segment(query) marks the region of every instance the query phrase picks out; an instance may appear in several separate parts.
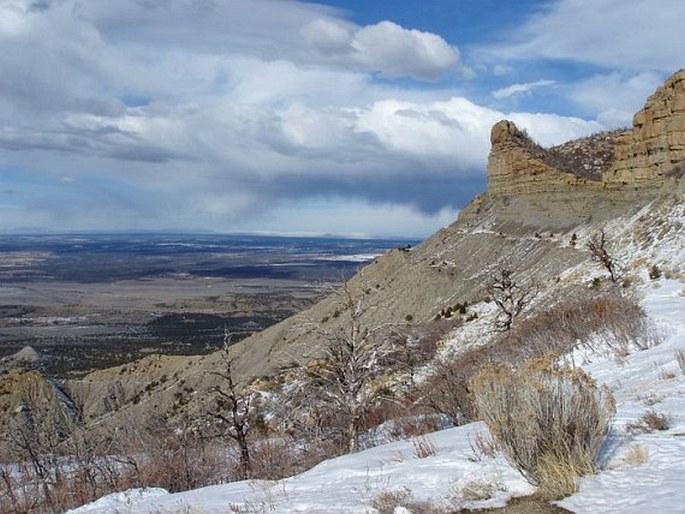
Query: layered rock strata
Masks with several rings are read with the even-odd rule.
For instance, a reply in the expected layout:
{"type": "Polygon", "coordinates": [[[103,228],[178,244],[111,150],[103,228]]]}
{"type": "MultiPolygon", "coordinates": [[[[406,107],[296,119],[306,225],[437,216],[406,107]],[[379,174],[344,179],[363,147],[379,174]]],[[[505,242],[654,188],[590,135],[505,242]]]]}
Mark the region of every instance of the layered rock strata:
{"type": "Polygon", "coordinates": [[[546,150],[536,144],[510,121],[504,120],[494,125],[491,132],[492,147],[488,162],[488,195],[493,196],[583,191],[622,190],[646,190],[658,188],[671,176],[682,175],[685,168],[685,69],[675,73],[647,99],[645,107],[634,116],[632,129],[597,135],[546,150]]]}

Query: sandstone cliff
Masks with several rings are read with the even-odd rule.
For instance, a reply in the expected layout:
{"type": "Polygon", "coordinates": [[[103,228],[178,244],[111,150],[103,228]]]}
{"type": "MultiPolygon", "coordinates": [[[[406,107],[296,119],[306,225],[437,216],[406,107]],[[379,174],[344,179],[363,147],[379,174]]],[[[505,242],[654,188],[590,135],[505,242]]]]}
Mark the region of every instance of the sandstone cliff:
{"type": "Polygon", "coordinates": [[[634,116],[632,129],[602,134],[545,150],[533,142],[511,122],[505,120],[496,124],[491,131],[492,150],[488,162],[488,192],[489,196],[600,191],[639,191],[659,188],[669,176],[680,174],[685,166],[685,70],[680,70],[670,77],[647,101],[643,109],[634,116]]]}

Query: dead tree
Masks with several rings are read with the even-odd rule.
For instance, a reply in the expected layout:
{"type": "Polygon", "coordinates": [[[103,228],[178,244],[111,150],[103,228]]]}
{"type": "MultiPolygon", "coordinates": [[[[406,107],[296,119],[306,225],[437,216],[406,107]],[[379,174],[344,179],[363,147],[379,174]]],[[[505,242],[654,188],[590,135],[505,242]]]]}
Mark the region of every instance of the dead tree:
{"type": "Polygon", "coordinates": [[[256,416],[256,409],[253,402],[254,398],[252,394],[246,390],[239,388],[234,379],[233,361],[229,355],[229,350],[231,335],[227,330],[224,335],[224,347],[222,353],[222,357],[224,365],[224,369],[211,372],[221,379],[221,384],[215,386],[213,390],[216,395],[216,411],[211,414],[223,423],[225,432],[238,446],[240,454],[239,459],[239,478],[245,479],[250,477],[252,468],[248,438],[256,416]]]}
{"type": "Polygon", "coordinates": [[[609,272],[611,281],[615,283],[619,277],[619,265],[615,257],[610,254],[607,247],[609,243],[606,238],[604,230],[601,231],[592,235],[586,244],[586,247],[590,252],[593,259],[600,264],[609,272]]]}
{"type": "Polygon", "coordinates": [[[387,346],[381,332],[385,327],[369,327],[363,323],[362,318],[366,310],[365,305],[366,288],[362,287],[354,294],[348,282],[337,293],[339,300],[339,317],[347,318],[334,330],[330,332],[320,324],[313,324],[324,340],[323,359],[310,369],[310,385],[317,389],[326,405],[345,420],[343,430],[346,440],[347,451],[351,453],[358,451],[360,437],[368,411],[380,397],[380,389],[373,384],[378,372],[378,360],[386,350],[387,346]]]}
{"type": "Polygon", "coordinates": [[[513,277],[513,271],[508,268],[500,268],[494,274],[488,286],[488,291],[497,307],[498,311],[495,321],[495,326],[497,330],[504,331],[510,330],[515,320],[534,298],[536,294],[535,288],[529,285],[524,285],[515,281],[513,277]]]}

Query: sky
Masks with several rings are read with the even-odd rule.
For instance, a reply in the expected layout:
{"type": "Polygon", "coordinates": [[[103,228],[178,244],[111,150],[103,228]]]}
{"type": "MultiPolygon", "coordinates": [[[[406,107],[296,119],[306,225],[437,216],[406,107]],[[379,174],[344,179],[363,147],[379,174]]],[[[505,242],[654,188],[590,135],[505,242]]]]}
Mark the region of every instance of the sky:
{"type": "Polygon", "coordinates": [[[664,79],[683,66],[685,3],[680,0],[422,0],[330,0],[317,3],[287,0],[0,0],[0,233],[122,231],[233,232],[421,238],[450,223],[474,195],[485,190],[490,127],[501,119],[511,119],[544,146],[607,129],[630,126],[633,114],[664,79]]]}

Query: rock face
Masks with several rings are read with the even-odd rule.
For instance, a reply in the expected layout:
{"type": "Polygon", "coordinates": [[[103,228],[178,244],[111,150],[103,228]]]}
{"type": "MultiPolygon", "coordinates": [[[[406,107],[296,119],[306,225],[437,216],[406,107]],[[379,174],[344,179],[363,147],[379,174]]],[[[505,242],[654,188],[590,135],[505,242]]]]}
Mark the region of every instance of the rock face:
{"type": "Polygon", "coordinates": [[[601,182],[584,178],[579,174],[564,172],[554,165],[551,152],[537,145],[523,132],[518,129],[511,121],[503,120],[494,125],[491,132],[491,141],[492,147],[488,161],[488,194],[492,197],[500,195],[517,195],[566,191],[581,188],[591,190],[598,190],[602,188],[601,182]]]}
{"type": "Polygon", "coordinates": [[[607,182],[615,182],[643,187],[649,187],[662,184],[664,176],[682,174],[685,164],[685,69],[674,74],[648,98],[644,108],[633,117],[633,130],[616,140],[615,156],[616,162],[606,177],[607,182]]]}
{"type": "Polygon", "coordinates": [[[644,108],[633,117],[633,129],[597,135],[548,149],[540,147],[510,121],[501,121],[492,128],[491,135],[492,148],[488,162],[488,192],[489,196],[570,192],[651,190],[661,187],[668,177],[681,175],[685,169],[685,70],[680,70],[673,75],[647,100],[644,108]]]}

